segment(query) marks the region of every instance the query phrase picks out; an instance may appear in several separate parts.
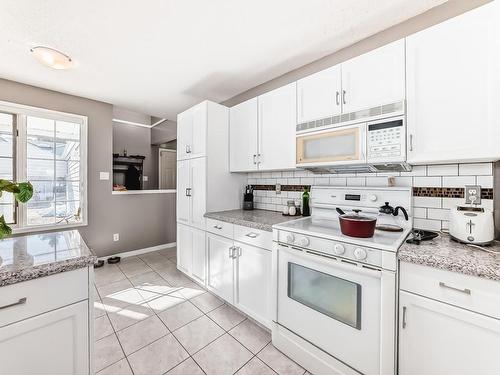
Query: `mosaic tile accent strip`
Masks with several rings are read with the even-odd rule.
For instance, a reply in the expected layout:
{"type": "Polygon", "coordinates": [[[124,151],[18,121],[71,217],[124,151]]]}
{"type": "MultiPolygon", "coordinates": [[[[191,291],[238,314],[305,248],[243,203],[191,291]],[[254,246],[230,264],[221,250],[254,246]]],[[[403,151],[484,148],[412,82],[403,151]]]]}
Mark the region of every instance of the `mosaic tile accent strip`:
{"type": "MultiPolygon", "coordinates": [[[[311,188],[311,185],[281,185],[281,190],[284,191],[293,191],[297,192],[297,191],[301,192],[306,188],[311,188]]],[[[275,191],[275,185],[252,185],[250,186],[254,189],[252,190],[271,191],[275,191]]]]}
{"type": "MultiPolygon", "coordinates": [[[[464,188],[458,188],[436,187],[413,187],[413,196],[420,197],[448,198],[464,198],[465,190],[464,188]]],[[[493,199],[493,188],[482,188],[481,191],[481,199],[493,199]]]]}

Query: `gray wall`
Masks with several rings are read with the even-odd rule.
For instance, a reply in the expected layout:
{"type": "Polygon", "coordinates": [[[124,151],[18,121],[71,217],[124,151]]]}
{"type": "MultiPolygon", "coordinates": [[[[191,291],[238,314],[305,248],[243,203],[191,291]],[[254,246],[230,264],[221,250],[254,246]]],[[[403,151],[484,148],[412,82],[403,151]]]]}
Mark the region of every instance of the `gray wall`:
{"type": "Polygon", "coordinates": [[[113,153],[123,154],[124,149],[127,149],[127,155],[141,155],[145,156],[144,163],[144,175],[148,177],[148,181],[143,183],[143,189],[158,189],[158,171],[157,167],[158,163],[155,159],[158,155],[156,149],[156,155],[151,142],[151,129],[143,127],[136,126],[113,122],[113,153]]]}
{"type": "Polygon", "coordinates": [[[159,144],[171,141],[177,138],[177,124],[173,121],[167,120],[156,126],[151,129],[151,144],[159,144]]]}
{"type": "Polygon", "coordinates": [[[112,194],[112,180],[104,181],[99,180],[99,171],[112,172],[112,105],[6,80],[0,79],[0,100],[88,116],[88,185],[89,225],[78,229],[90,247],[100,256],[173,242],[175,242],[176,231],[175,214],[175,194],[157,194],[120,196],[112,194]],[[113,233],[120,233],[120,241],[113,242],[112,237],[113,233]]]}
{"type": "Polygon", "coordinates": [[[292,71],[262,84],[240,94],[222,103],[230,107],[249,99],[307,76],[374,49],[443,21],[447,19],[484,4],[490,2],[490,0],[451,0],[443,4],[393,27],[392,27],[348,47],[326,56],[321,59],[292,71]]]}

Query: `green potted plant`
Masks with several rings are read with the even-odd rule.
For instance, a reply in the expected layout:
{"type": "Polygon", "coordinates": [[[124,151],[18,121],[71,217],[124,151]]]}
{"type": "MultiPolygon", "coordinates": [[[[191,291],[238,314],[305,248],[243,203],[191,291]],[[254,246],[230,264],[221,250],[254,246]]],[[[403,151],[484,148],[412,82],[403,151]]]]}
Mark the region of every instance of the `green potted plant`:
{"type": "MultiPolygon", "coordinates": [[[[32,198],[33,194],[33,185],[29,182],[15,183],[4,179],[0,179],[0,198],[4,192],[13,193],[15,198],[19,202],[24,203],[28,202],[32,198]]],[[[12,234],[12,229],[6,224],[5,220],[4,215],[0,215],[0,240],[12,234]]]]}

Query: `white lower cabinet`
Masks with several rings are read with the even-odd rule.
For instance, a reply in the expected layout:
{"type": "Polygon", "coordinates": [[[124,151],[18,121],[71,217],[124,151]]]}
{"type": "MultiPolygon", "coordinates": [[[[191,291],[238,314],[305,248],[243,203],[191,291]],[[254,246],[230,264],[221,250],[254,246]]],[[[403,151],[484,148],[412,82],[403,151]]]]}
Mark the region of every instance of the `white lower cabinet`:
{"type": "Polygon", "coordinates": [[[402,291],[400,295],[400,332],[399,355],[399,375],[441,375],[445,374],[462,375],[481,375],[500,374],[500,362],[497,357],[500,346],[500,320],[496,319],[424,297],[402,291]]]}
{"type": "Polygon", "coordinates": [[[193,246],[192,233],[195,228],[177,223],[177,265],[180,270],[189,275],[191,275],[193,252],[193,246]]]}
{"type": "Polygon", "coordinates": [[[192,233],[192,268],[191,273],[192,277],[198,281],[203,284],[205,283],[205,264],[206,260],[205,241],[205,232],[201,230],[193,228],[192,233]]]}
{"type": "Polygon", "coordinates": [[[36,316],[0,328],[0,369],[1,374],[22,375],[89,375],[89,310],[88,301],[83,301],[36,316]]]}
{"type": "Polygon", "coordinates": [[[239,242],[235,242],[235,252],[237,256],[235,260],[236,275],[235,306],[264,325],[269,326],[270,310],[271,265],[271,251],[239,242]]]}
{"type": "Polygon", "coordinates": [[[234,273],[233,258],[233,240],[217,235],[207,233],[206,237],[207,253],[207,281],[206,285],[208,289],[218,295],[225,300],[232,304],[234,303],[233,294],[233,288],[234,282],[233,277],[234,273]]]}

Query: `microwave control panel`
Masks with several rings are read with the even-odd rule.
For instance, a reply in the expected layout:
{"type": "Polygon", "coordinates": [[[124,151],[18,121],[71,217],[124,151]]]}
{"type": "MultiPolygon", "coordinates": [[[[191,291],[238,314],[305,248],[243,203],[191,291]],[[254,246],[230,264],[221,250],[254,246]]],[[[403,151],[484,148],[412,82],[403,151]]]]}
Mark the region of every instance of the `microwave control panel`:
{"type": "Polygon", "coordinates": [[[375,123],[369,123],[367,129],[367,135],[368,157],[369,160],[378,159],[403,159],[405,155],[405,143],[406,137],[403,119],[400,118],[387,121],[375,123]]]}

